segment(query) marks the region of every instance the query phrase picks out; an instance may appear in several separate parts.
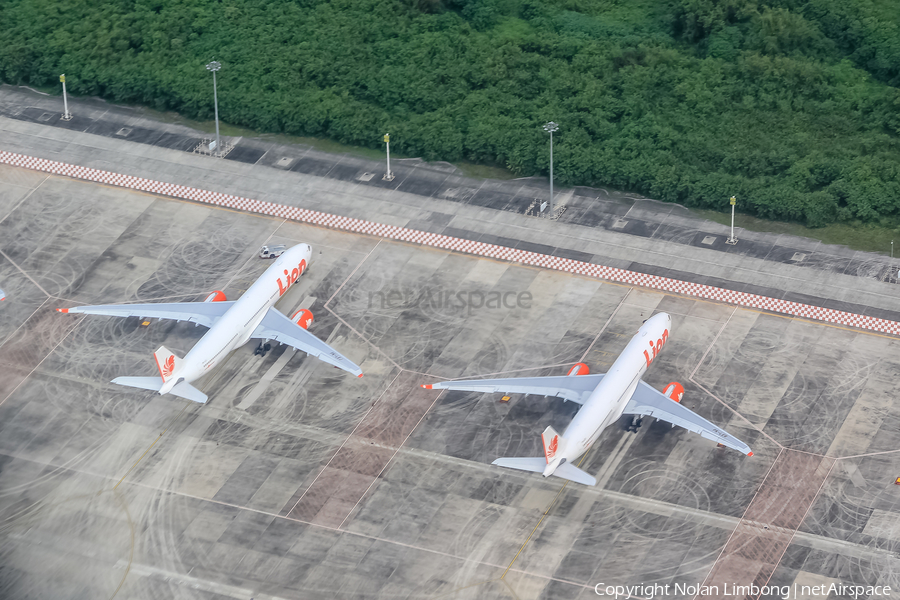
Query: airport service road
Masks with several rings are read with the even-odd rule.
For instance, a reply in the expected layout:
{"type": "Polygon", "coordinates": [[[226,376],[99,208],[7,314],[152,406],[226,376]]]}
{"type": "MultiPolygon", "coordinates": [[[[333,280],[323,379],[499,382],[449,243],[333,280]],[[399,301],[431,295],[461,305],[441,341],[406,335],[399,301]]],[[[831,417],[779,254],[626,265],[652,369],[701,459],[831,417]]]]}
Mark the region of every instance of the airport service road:
{"type": "Polygon", "coordinates": [[[0,596],[48,598],[591,598],[594,584],[818,584],[836,582],[900,587],[897,567],[900,410],[892,400],[900,368],[894,339],[507,263],[186,203],[0,166],[0,279],[8,295],[0,315],[0,596]],[[645,317],[665,310],[674,317],[673,335],[645,379],[656,387],[680,380],[687,405],[752,445],[752,459],[648,418],[638,434],[610,428],[581,465],[600,482],[591,488],[489,466],[494,457],[539,455],[543,427],[564,428],[577,408],[558,399],[432,392],[418,386],[441,377],[560,373],[577,360],[605,370],[645,317]],[[317,319],[311,330],[364,368],[362,380],[280,347],[260,359],[248,344],[197,385],[212,397],[206,406],[107,384],[116,375],[154,375],[152,352],[163,344],[182,356],[206,330],[186,324],[58,315],[53,308],[81,303],[197,299],[217,288],[237,298],[268,265],[253,255],[261,243],[312,243],[315,262],[278,308],[310,307],[317,319]],[[477,306],[498,293],[507,305],[477,306]]]}

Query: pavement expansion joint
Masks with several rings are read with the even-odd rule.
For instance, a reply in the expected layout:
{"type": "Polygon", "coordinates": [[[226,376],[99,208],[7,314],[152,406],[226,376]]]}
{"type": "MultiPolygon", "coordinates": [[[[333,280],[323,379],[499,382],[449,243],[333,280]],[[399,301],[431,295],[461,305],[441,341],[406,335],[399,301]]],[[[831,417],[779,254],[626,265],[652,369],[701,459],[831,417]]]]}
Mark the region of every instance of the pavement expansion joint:
{"type": "MultiPolygon", "coordinates": [[[[504,569],[504,566],[484,560],[479,560],[413,544],[402,542],[373,535],[314,522],[282,514],[278,514],[249,506],[227,502],[210,498],[205,498],[174,489],[163,489],[140,482],[125,481],[125,484],[160,491],[164,491],[169,494],[216,504],[225,507],[243,510],[270,517],[280,519],[356,537],[429,553],[445,558],[451,559],[466,563],[472,563],[491,568],[504,569]]],[[[589,586],[538,573],[534,573],[522,570],[512,569],[513,572],[529,575],[543,579],[589,588],[589,586]]],[[[500,580],[496,578],[488,581],[480,582],[467,587],[500,580]]],[[[108,477],[100,474],[99,477],[108,477]]]]}
{"type": "Polygon", "coordinates": [[[893,335],[900,335],[900,322],[885,319],[684,281],[539,253],[347,217],[226,194],[43,159],[6,151],[0,151],[0,163],[55,174],[234,209],[328,227],[350,232],[376,236],[495,259],[555,270],[682,295],[723,302],[744,307],[893,335]]]}
{"type": "Polygon", "coordinates": [[[350,272],[324,304],[323,307],[341,323],[357,336],[364,341],[387,360],[396,368],[405,371],[395,360],[364,335],[358,331],[348,322],[329,306],[329,305],[340,292],[343,287],[352,279],[360,268],[368,261],[369,257],[373,254],[380,244],[380,239],[373,247],[359,262],[354,269],[350,272]]]}

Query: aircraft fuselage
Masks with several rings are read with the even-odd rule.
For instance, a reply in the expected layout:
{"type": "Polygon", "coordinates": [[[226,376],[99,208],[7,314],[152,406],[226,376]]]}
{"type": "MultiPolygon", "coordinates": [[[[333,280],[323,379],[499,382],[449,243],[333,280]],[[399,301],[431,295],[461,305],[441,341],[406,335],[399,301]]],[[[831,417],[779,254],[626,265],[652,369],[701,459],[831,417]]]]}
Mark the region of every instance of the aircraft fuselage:
{"type": "Polygon", "coordinates": [[[672,319],[667,313],[659,313],[646,321],[630,341],[578,412],[563,434],[568,443],[548,466],[546,473],[551,473],[562,460],[573,464],[599,437],[605,428],[618,421],[637,387],[640,380],[668,339],[672,319]]]}
{"type": "Polygon", "coordinates": [[[218,365],[231,351],[247,342],[268,311],[299,278],[308,266],[311,259],[311,247],[307,244],[300,244],[285,251],[208,331],[185,356],[174,376],[160,388],[160,394],[168,393],[180,380],[193,381],[218,365]]]}

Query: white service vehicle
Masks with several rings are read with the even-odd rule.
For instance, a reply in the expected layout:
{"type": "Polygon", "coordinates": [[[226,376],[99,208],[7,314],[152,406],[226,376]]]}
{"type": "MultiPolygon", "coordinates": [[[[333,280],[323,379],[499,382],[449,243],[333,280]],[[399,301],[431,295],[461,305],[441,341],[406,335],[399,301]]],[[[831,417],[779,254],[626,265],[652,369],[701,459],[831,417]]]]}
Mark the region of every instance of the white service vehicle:
{"type": "Polygon", "coordinates": [[[303,275],[311,258],[311,247],[307,244],[299,244],[284,252],[237,301],[228,301],[222,291],[213,291],[201,302],[161,303],[87,306],[56,309],[62,313],[169,319],[192,322],[210,328],[183,359],[161,346],[154,354],[161,378],[151,377],[119,377],[113,380],[115,384],[156,391],[161,395],[169,393],[197,402],[206,403],[209,397],[189,384],[211,370],[235,349],[251,339],[261,339],[256,353],[264,354],[270,340],[286,344],[360,377],[362,373],[360,367],[307,331],[314,319],[309,309],[299,309],[290,319],[274,308],[274,303],[303,275]]]}
{"type": "Polygon", "coordinates": [[[277,245],[263,245],[260,249],[258,254],[259,258],[268,259],[273,259],[277,257],[282,255],[286,250],[286,246],[282,244],[277,245]]]}
{"type": "Polygon", "coordinates": [[[500,392],[555,396],[583,405],[561,436],[549,425],[542,434],[545,457],[498,458],[491,464],[522,470],[542,473],[545,478],[552,475],[587,485],[596,485],[596,479],[574,465],[599,437],[605,428],[618,421],[623,414],[633,415],[632,427],[636,432],[644,416],[651,416],[681,427],[752,457],[751,447],[679,403],[685,390],[677,381],[668,384],[662,393],[640,380],[669,338],[671,319],[667,313],[657,313],[642,325],[606,374],[589,374],[587,365],[579,363],[572,367],[566,376],[560,376],[448,381],[422,386],[427,389],[440,389],[474,391],[491,393],[500,392]]]}

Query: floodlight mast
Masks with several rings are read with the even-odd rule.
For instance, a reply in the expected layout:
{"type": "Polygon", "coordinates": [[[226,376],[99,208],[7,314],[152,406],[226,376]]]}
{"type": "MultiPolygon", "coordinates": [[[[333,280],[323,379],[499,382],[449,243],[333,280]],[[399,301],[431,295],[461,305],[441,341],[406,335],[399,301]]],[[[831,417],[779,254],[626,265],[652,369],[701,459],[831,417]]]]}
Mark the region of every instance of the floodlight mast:
{"type": "Polygon", "coordinates": [[[550,217],[553,218],[554,206],[553,181],[553,133],[558,130],[558,124],[552,121],[547,123],[543,127],[544,130],[550,133],[550,169],[549,173],[550,183],[550,202],[549,206],[550,210],[550,217]]]}
{"type": "Polygon", "coordinates": [[[384,176],[383,175],[383,180],[387,181],[391,181],[395,178],[390,168],[390,161],[389,144],[390,138],[389,133],[386,133],[383,138],[386,145],[386,151],[387,161],[386,172],[384,176]]]}
{"type": "Polygon", "coordinates": [[[62,84],[63,95],[64,101],[64,113],[62,116],[62,120],[67,121],[71,120],[72,116],[69,112],[67,102],[66,84],[65,73],[60,76],[60,81],[62,84]]]}
{"type": "Polygon", "coordinates": [[[732,245],[736,245],[738,241],[734,236],[734,221],[735,213],[736,197],[732,196],[730,199],[731,209],[732,207],[731,224],[731,233],[730,237],[726,241],[726,243],[732,245]]]}
{"type": "Polygon", "coordinates": [[[207,69],[212,72],[214,84],[214,98],[215,116],[216,136],[215,151],[217,156],[221,151],[219,129],[218,111],[217,104],[217,96],[216,73],[221,67],[221,63],[214,60],[206,65],[207,69]]]}

